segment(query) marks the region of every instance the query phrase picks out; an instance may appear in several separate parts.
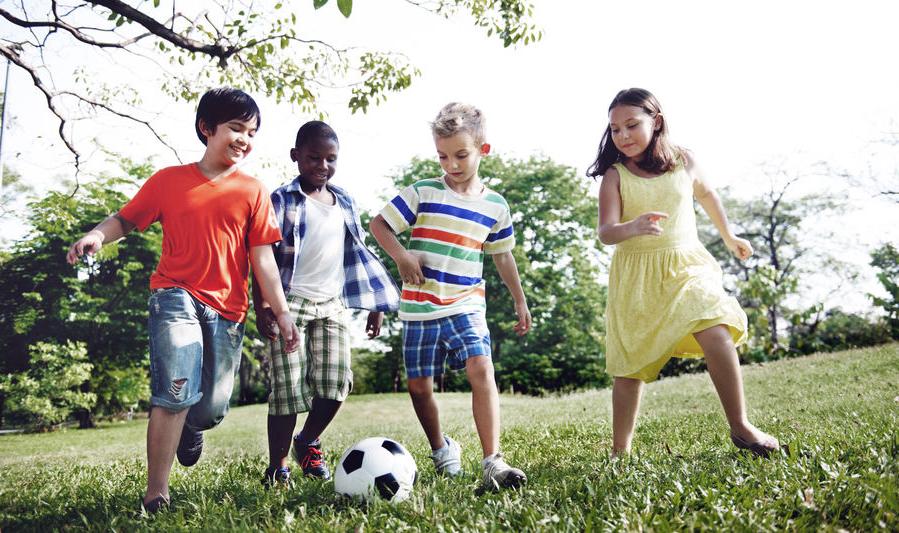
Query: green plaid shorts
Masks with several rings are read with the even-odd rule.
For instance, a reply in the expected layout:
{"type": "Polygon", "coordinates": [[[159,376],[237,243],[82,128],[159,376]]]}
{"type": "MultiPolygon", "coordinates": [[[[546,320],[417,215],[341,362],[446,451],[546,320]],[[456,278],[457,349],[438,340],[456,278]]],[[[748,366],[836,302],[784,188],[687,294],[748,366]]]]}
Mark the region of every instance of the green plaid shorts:
{"type": "Polygon", "coordinates": [[[269,415],[288,415],[310,411],[313,397],[344,401],[352,389],[351,350],[349,328],[350,314],[338,297],[322,302],[314,302],[297,295],[289,295],[288,300],[289,308],[300,332],[300,343],[296,351],[285,354],[282,337],[270,342],[271,352],[270,376],[272,389],[269,398],[269,415]]]}

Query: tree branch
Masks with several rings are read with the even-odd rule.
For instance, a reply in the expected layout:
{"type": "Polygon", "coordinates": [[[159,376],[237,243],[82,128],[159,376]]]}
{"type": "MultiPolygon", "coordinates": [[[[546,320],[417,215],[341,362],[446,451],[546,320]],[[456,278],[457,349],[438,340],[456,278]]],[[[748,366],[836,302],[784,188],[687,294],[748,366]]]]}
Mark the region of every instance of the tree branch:
{"type": "Polygon", "coordinates": [[[172,151],[179,163],[183,163],[177,151],[165,141],[149,122],[145,121],[126,113],[121,112],[101,102],[94,101],[71,91],[62,91],[55,94],[70,96],[94,107],[100,108],[119,117],[136,122],[143,125],[156,137],[158,141],[172,151]]]}
{"type": "Polygon", "coordinates": [[[75,187],[72,193],[72,197],[76,193],[79,187],[78,177],[80,172],[80,166],[81,154],[67,137],[64,131],[66,120],[54,104],[54,99],[57,95],[49,90],[38,75],[35,69],[23,62],[19,53],[21,49],[17,49],[0,42],[0,53],[10,61],[26,71],[32,79],[34,85],[45,97],[49,109],[59,120],[58,134],[60,138],[74,157],[75,171],[75,187]]]}

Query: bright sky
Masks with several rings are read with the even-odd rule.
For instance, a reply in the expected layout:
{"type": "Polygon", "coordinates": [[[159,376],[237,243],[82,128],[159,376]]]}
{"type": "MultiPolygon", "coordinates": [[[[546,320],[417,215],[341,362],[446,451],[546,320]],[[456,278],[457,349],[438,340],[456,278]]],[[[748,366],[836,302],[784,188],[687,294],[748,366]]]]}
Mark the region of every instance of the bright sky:
{"type": "MultiPolygon", "coordinates": [[[[488,140],[499,155],[518,157],[543,154],[582,173],[592,161],[606,121],[607,104],[619,89],[638,85],[652,90],[663,104],[674,141],[693,150],[717,187],[732,186],[737,196],[758,193],[768,188],[768,178],[759,170],[761,163],[812,176],[812,164],[822,160],[837,168],[896,177],[899,147],[885,148],[877,143],[899,129],[899,69],[895,69],[899,5],[892,1],[757,1],[749,3],[649,0],[640,3],[557,0],[536,0],[536,20],[545,37],[535,45],[506,49],[464,17],[446,21],[399,0],[355,1],[353,16],[344,20],[332,2],[316,13],[307,0],[297,10],[300,20],[309,20],[306,37],[323,39],[341,46],[359,46],[403,52],[422,73],[409,90],[389,96],[388,101],[364,114],[349,115],[342,95],[325,94],[320,104],[341,139],[340,163],[334,182],[350,189],[365,208],[376,209],[390,183],[387,176],[414,156],[433,157],[434,149],[427,125],[442,105],[455,99],[480,106],[488,117],[488,140]]],[[[14,119],[4,138],[5,163],[39,184],[72,171],[56,135],[56,125],[25,75],[14,69],[10,83],[10,104],[14,119]]],[[[873,192],[850,192],[847,183],[819,176],[806,178],[797,191],[828,191],[853,197],[844,219],[821,221],[838,233],[825,243],[844,259],[861,266],[867,264],[867,251],[882,241],[899,242],[899,208],[872,197],[873,192]]],[[[299,125],[310,118],[287,106],[260,99],[264,119],[248,169],[272,188],[294,176],[287,154],[299,125]]],[[[159,83],[145,66],[132,71],[143,99],[159,109],[161,128],[188,161],[198,159],[203,151],[193,132],[193,107],[169,102],[157,96],[159,83]]],[[[100,144],[140,159],[152,155],[158,167],[176,163],[171,154],[138,127],[104,118],[74,125],[83,142],[95,134],[100,144]]],[[[99,55],[84,65],[98,81],[116,84],[97,67],[105,56],[99,55]]],[[[863,291],[875,288],[869,271],[855,305],[864,306],[863,291]]],[[[84,55],[68,56],[70,49],[49,58],[84,62],[84,55]]],[[[95,152],[88,167],[102,165],[103,155],[95,152]]]]}

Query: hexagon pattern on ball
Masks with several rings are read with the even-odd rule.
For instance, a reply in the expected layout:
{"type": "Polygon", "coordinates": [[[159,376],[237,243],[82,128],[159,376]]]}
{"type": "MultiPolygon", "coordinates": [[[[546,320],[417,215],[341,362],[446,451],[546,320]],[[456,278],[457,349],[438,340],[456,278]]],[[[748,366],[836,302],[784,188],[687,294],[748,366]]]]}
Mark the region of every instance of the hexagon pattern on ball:
{"type": "Polygon", "coordinates": [[[334,479],[335,491],[340,494],[368,501],[376,497],[392,502],[399,502],[408,498],[417,479],[417,468],[413,457],[400,443],[385,437],[370,437],[357,443],[346,450],[339,460],[334,479]]]}

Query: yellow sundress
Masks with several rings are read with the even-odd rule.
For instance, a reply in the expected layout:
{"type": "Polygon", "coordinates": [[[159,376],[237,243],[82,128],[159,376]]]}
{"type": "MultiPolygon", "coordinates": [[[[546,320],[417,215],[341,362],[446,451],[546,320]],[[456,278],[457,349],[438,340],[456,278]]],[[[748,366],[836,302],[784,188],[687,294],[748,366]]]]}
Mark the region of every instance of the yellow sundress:
{"type": "Polygon", "coordinates": [[[716,260],[699,241],[693,204],[692,179],[681,164],[671,171],[654,178],[642,178],[632,173],[620,162],[614,165],[619,173],[622,204],[621,223],[650,211],[666,212],[669,217],[658,222],[664,231],[661,236],[643,235],[617,243],[611,264],[606,315],[606,370],[610,375],[636,378],[647,382],[655,380],[665,363],[672,357],[703,357],[703,351],[692,334],[719,324],[727,325],[736,345],[746,340],[747,317],[736,300],[724,291],[721,269],[716,260]]]}

